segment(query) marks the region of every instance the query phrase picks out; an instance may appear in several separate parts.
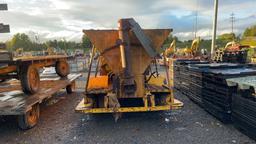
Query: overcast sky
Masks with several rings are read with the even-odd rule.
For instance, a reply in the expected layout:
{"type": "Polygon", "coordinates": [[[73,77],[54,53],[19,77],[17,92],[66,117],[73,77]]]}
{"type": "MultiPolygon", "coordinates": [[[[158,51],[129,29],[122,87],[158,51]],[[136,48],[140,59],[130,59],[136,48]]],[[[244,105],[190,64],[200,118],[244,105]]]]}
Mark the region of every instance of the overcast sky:
{"type": "MultiPolygon", "coordinates": [[[[193,38],[193,33],[195,25],[195,14],[198,10],[198,36],[205,38],[210,38],[212,25],[213,8],[214,0],[0,0],[0,3],[8,3],[9,10],[0,12],[0,21],[6,24],[10,24],[11,30],[10,34],[0,34],[0,40],[5,40],[10,39],[11,35],[20,32],[28,33],[32,38],[38,34],[41,42],[47,39],[62,39],[80,41],[82,36],[82,29],[97,29],[116,28],[118,19],[122,18],[133,17],[144,28],[173,28],[174,30],[173,34],[181,39],[189,39],[193,38]]],[[[235,33],[238,34],[242,33],[245,28],[254,24],[256,24],[256,0],[219,0],[219,9],[218,34],[231,32],[230,14],[234,12],[236,20],[235,25],[235,33]]]]}

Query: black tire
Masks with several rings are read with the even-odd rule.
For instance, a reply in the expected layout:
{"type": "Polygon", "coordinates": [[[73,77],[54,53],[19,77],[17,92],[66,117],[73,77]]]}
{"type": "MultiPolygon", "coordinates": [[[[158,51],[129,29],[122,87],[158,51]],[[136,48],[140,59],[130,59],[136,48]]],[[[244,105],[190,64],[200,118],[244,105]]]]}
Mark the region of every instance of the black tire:
{"type": "Polygon", "coordinates": [[[70,72],[69,63],[68,65],[67,61],[57,61],[55,67],[56,73],[61,77],[66,77],[70,72]]]}
{"type": "Polygon", "coordinates": [[[66,87],[66,92],[69,94],[73,93],[74,88],[74,84],[71,84],[66,87]]]}
{"type": "Polygon", "coordinates": [[[21,86],[24,93],[29,94],[33,94],[37,92],[39,90],[40,86],[40,78],[37,68],[32,65],[23,65],[20,69],[20,73],[19,77],[21,82],[21,86]]]}
{"type": "Polygon", "coordinates": [[[40,108],[39,104],[34,104],[36,105],[32,106],[32,109],[27,112],[23,115],[19,115],[18,118],[18,124],[19,128],[21,128],[23,130],[31,129],[31,128],[35,127],[39,120],[40,112],[40,108]]]}

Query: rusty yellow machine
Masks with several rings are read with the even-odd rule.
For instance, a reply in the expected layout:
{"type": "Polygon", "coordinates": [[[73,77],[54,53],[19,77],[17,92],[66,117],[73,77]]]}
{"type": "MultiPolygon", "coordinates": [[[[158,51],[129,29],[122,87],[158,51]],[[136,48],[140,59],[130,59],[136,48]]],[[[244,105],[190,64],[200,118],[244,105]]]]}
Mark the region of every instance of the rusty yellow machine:
{"type": "Polygon", "coordinates": [[[200,40],[201,42],[200,37],[195,38],[192,42],[191,46],[189,49],[188,47],[184,48],[177,49],[177,51],[175,53],[176,57],[191,58],[195,58],[197,55],[199,50],[200,42],[200,40]]]}
{"type": "Polygon", "coordinates": [[[94,46],[90,66],[90,70],[88,73],[88,79],[85,90],[85,94],[83,100],[77,105],[76,110],[77,112],[90,113],[110,113],[133,112],[156,111],[180,109],[183,105],[183,103],[174,98],[172,89],[169,84],[168,77],[168,69],[166,72],[167,79],[160,75],[157,70],[155,58],[158,56],[158,51],[160,50],[161,46],[171,31],[170,29],[142,29],[134,19],[120,19],[118,23],[118,30],[85,30],[83,31],[90,39],[94,46]],[[92,77],[91,68],[96,51],[98,54],[98,65],[95,73],[92,77]]]}

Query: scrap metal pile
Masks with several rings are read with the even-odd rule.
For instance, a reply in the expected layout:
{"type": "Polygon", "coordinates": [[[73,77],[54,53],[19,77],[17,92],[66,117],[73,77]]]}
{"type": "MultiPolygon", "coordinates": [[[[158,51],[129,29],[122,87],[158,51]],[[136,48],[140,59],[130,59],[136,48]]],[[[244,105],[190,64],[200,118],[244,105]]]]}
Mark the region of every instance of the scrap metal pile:
{"type": "Polygon", "coordinates": [[[178,60],[174,62],[173,70],[174,76],[174,88],[190,98],[193,101],[203,108],[208,112],[224,123],[228,123],[233,122],[238,126],[243,128],[249,135],[256,130],[251,128],[256,126],[256,117],[254,116],[256,111],[255,104],[255,94],[253,81],[255,85],[256,77],[256,68],[252,65],[237,64],[223,63],[213,63],[201,62],[198,60],[178,60]],[[245,82],[241,84],[240,85],[241,81],[245,82]],[[250,85],[245,87],[245,84],[250,85]]]}

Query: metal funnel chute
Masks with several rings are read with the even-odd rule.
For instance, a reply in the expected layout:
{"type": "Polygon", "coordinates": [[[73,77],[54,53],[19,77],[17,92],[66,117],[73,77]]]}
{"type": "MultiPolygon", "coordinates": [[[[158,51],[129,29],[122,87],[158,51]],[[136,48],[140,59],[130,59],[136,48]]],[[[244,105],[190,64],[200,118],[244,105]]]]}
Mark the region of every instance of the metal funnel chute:
{"type": "Polygon", "coordinates": [[[118,30],[85,30],[83,31],[89,38],[94,46],[98,51],[105,61],[113,73],[119,76],[122,89],[124,92],[123,96],[128,96],[143,97],[145,93],[144,88],[144,73],[147,68],[151,63],[153,59],[157,56],[161,46],[170,33],[172,29],[143,29],[132,19],[120,19],[119,21],[118,30]]]}
{"type": "MultiPolygon", "coordinates": [[[[119,39],[118,30],[83,30],[83,31],[89,38],[92,43],[95,47],[102,55],[105,59],[113,72],[116,73],[120,72],[121,68],[121,55],[118,42],[119,39]]],[[[152,60],[150,56],[148,55],[138,39],[136,37],[132,31],[130,31],[129,34],[131,45],[130,47],[132,52],[132,57],[130,57],[136,61],[136,67],[138,67],[142,66],[141,62],[142,64],[147,66],[151,61],[152,60]],[[143,57],[140,56],[143,56],[144,61],[138,60],[142,58],[143,57]]],[[[172,29],[146,29],[142,31],[146,34],[151,41],[156,51],[159,52],[160,49],[163,43],[170,33],[172,29]]],[[[142,69],[138,71],[143,73],[145,69],[143,71],[142,69]]],[[[136,74],[137,72],[138,70],[136,70],[136,74]]]]}
{"type": "MultiPolygon", "coordinates": [[[[120,19],[118,22],[118,29],[114,30],[82,30],[89,38],[93,46],[87,78],[84,96],[83,100],[76,106],[76,111],[87,113],[113,113],[116,120],[120,117],[120,113],[125,112],[136,112],[157,111],[178,109],[182,107],[183,103],[175,99],[174,100],[173,90],[170,86],[166,84],[166,80],[164,76],[158,73],[158,67],[157,69],[156,59],[159,54],[162,45],[172,30],[170,29],[142,29],[134,19],[120,19]],[[93,62],[95,59],[95,53],[97,53],[101,56],[97,56],[97,65],[96,70],[93,76],[91,76],[91,70],[93,62]]],[[[166,68],[166,76],[168,82],[168,71],[166,68]]]]}

